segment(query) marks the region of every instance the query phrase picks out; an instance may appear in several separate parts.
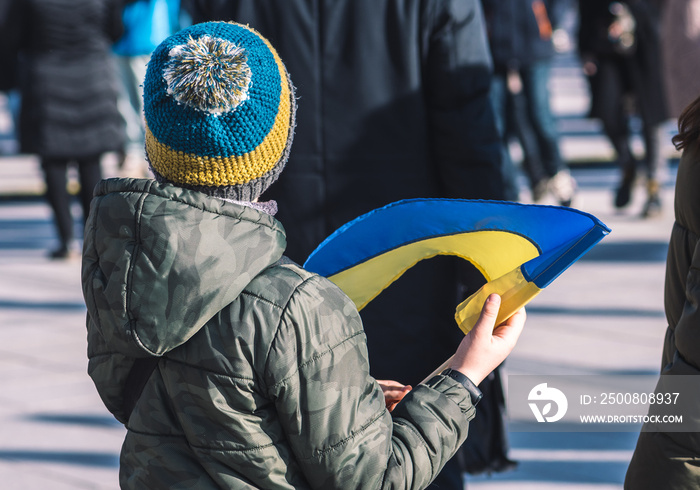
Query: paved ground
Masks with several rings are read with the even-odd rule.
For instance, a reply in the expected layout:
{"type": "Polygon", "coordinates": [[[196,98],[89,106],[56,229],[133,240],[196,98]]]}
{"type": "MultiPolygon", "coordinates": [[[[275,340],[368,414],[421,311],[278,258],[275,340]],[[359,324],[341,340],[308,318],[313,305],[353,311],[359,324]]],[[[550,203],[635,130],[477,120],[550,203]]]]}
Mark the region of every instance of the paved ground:
{"type": "MultiPolygon", "coordinates": [[[[0,159],[0,371],[0,487],[11,489],[116,489],[118,454],[124,431],[105,411],[86,373],[85,310],[80,293],[79,262],[52,262],[45,258],[47,251],[56,245],[48,207],[35,195],[43,189],[35,159],[6,157],[0,159]]],[[[581,189],[574,206],[597,216],[614,231],[530,304],[528,325],[506,368],[509,374],[572,374],[651,373],[657,369],[665,324],[662,299],[665,255],[672,222],[673,167],[666,173],[663,191],[664,209],[662,217],[643,221],[637,216],[643,202],[642,189],[638,189],[628,212],[615,212],[610,205],[617,172],[611,165],[602,163],[612,155],[596,124],[582,118],[586,106],[585,89],[576,67],[564,59],[552,80],[554,101],[563,135],[562,148],[568,159],[578,162],[573,169],[581,189]],[[598,162],[595,166],[581,164],[584,160],[598,162]]],[[[520,462],[518,469],[509,473],[468,479],[468,488],[489,490],[532,489],[619,490],[637,435],[632,433],[511,433],[512,457],[520,462]]],[[[108,174],[116,172],[109,158],[104,164],[108,174]]]]}

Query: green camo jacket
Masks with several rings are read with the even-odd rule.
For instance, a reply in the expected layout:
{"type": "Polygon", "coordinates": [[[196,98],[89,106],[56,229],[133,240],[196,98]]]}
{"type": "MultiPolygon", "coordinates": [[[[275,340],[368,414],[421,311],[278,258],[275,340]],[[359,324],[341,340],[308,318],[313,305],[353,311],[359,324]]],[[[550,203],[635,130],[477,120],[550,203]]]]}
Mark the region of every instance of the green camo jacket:
{"type": "Polygon", "coordinates": [[[390,413],[386,410],[381,389],[369,373],[365,335],[356,307],[333,283],[282,259],[286,238],[281,224],[266,213],[151,180],[113,179],[99,183],[85,234],[82,279],[87,308],[89,372],[106,407],[128,428],[119,463],[121,488],[147,489],[174,488],[348,489],[425,488],[466,437],[474,410],[466,390],[452,379],[439,376],[417,387],[390,413]],[[123,409],[123,387],[135,358],[158,355],[160,360],[127,422],[123,409]]]}

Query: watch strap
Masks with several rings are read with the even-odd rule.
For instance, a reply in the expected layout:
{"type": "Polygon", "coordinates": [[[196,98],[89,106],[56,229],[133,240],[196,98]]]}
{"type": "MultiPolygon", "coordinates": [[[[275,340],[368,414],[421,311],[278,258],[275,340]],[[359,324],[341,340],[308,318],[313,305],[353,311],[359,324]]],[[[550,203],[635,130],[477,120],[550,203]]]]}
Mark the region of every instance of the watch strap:
{"type": "Polygon", "coordinates": [[[479,389],[467,376],[460,372],[450,368],[446,368],[441,374],[445,376],[449,377],[457,381],[463,385],[467,390],[469,392],[472,404],[475,406],[477,405],[483,396],[482,392],[479,389]]]}

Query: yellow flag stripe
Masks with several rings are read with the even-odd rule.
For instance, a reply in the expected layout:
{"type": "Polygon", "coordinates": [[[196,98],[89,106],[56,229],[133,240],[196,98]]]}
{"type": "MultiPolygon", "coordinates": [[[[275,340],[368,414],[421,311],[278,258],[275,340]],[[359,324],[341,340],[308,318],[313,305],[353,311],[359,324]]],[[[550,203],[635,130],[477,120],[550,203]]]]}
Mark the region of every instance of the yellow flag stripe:
{"type": "Polygon", "coordinates": [[[478,319],[485,301],[490,294],[495,293],[501,295],[501,307],[496,321],[496,325],[500,324],[526,304],[542,290],[533,283],[528,281],[523,275],[520,266],[507,273],[489,282],[468,298],[457,306],[455,318],[461,330],[466,334],[472,329],[478,319]]]}
{"type": "Polygon", "coordinates": [[[334,275],[329,278],[351,298],[360,310],[411,267],[421,260],[440,255],[456,255],[472,263],[483,275],[487,281],[500,277],[527,261],[540,255],[537,247],[525,237],[505,231],[477,231],[432,238],[408,244],[368,260],[334,275]]]}

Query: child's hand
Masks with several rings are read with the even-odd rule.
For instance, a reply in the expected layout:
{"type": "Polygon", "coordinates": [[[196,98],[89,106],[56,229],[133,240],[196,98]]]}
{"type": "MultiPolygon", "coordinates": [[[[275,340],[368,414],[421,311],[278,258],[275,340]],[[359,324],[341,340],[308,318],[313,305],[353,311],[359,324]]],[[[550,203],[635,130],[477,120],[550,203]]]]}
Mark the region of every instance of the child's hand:
{"type": "Polygon", "coordinates": [[[390,412],[412,388],[410,385],[404,385],[395,381],[389,380],[377,380],[384,394],[386,406],[390,412]]]}
{"type": "Polygon", "coordinates": [[[463,373],[474,383],[478,385],[487,375],[503,362],[513,349],[522,331],[526,318],[524,307],[499,326],[494,328],[501,301],[500,296],[492,294],[486,300],[480,317],[473,329],[463,339],[449,367],[463,373]]]}

